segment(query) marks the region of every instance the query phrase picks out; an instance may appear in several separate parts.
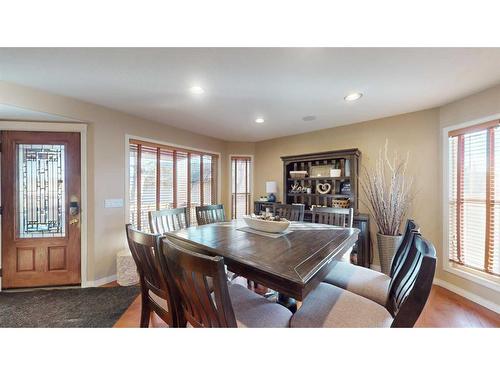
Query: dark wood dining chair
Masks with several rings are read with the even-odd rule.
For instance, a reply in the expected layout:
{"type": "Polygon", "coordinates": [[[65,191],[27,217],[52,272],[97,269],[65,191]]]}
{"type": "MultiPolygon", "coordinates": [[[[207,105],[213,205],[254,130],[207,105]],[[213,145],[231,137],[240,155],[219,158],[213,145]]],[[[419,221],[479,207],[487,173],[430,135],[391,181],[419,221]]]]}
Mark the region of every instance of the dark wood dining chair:
{"type": "Polygon", "coordinates": [[[151,232],[155,234],[162,234],[173,231],[189,227],[189,217],[186,206],[181,208],[165,209],[156,211],[152,211],[148,212],[149,224],[151,232]]]}
{"type": "Polygon", "coordinates": [[[396,274],[391,281],[387,303],[384,307],[366,298],[330,284],[322,283],[306,297],[297,313],[291,318],[291,327],[404,327],[409,328],[414,326],[425,305],[431,290],[436,266],[436,251],[433,245],[418,233],[413,232],[409,250],[403,257],[400,270],[396,274]]]}
{"type": "Polygon", "coordinates": [[[162,262],[159,251],[161,235],[146,233],[133,229],[131,225],[127,224],[126,229],[128,244],[138,271],[140,282],[142,304],[141,309],[140,328],[149,328],[149,324],[151,312],[155,312],[170,327],[175,327],[179,325],[177,309],[178,307],[178,298],[169,275],[163,272],[166,267],[162,267],[161,262],[162,262]]]}
{"type": "Polygon", "coordinates": [[[323,281],[362,296],[380,304],[380,305],[385,306],[388,297],[390,284],[393,277],[400,269],[405,255],[409,250],[413,232],[419,232],[419,226],[412,220],[407,220],[405,231],[401,243],[396,252],[392,262],[391,271],[389,275],[364,267],[355,265],[348,262],[340,261],[336,262],[323,281]]]}
{"type": "Polygon", "coordinates": [[[277,215],[290,221],[304,221],[304,214],[305,208],[304,204],[273,204],[273,213],[275,216],[277,215]]]}
{"type": "Polygon", "coordinates": [[[323,207],[313,207],[312,212],[312,223],[319,223],[351,228],[353,224],[353,208],[345,208],[323,207]]]}
{"type": "Polygon", "coordinates": [[[280,305],[276,304],[238,284],[228,283],[226,277],[224,269],[224,259],[219,256],[211,256],[192,251],[178,241],[171,241],[168,235],[162,241],[162,252],[180,295],[180,306],[185,320],[190,326],[206,328],[217,327],[288,327],[291,314],[289,310],[280,305]],[[211,282],[212,288],[208,287],[211,282]]]}
{"type": "Polygon", "coordinates": [[[197,224],[202,225],[220,222],[225,222],[226,218],[223,204],[218,205],[213,205],[199,206],[195,207],[197,224]]]}

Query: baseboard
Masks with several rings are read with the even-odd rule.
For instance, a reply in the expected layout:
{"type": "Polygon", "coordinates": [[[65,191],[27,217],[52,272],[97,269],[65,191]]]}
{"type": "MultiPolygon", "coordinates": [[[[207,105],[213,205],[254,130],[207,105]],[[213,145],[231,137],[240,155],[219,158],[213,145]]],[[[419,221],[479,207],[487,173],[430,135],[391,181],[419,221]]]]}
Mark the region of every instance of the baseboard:
{"type": "Polygon", "coordinates": [[[486,308],[500,314],[500,305],[497,304],[489,300],[483,298],[475,294],[465,290],[455,285],[440,279],[434,278],[433,284],[440,286],[453,292],[465,298],[486,308]]]}
{"type": "Polygon", "coordinates": [[[98,287],[117,280],[117,274],[109,276],[96,280],[92,281],[88,281],[84,286],[82,283],[82,287],[98,287]]]}

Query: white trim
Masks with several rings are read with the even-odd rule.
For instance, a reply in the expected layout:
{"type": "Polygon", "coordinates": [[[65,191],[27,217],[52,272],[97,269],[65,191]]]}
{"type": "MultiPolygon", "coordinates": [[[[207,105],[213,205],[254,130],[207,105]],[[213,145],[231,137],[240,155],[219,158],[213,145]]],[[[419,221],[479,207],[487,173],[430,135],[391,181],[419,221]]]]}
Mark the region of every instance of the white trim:
{"type": "Polygon", "coordinates": [[[249,157],[251,160],[250,183],[250,212],[252,212],[252,204],[254,197],[254,185],[253,187],[254,179],[254,155],[248,154],[228,154],[228,178],[229,182],[228,191],[228,195],[229,217],[232,218],[232,157],[249,157]]]}
{"type": "Polygon", "coordinates": [[[442,248],[443,270],[478,284],[496,291],[500,291],[500,284],[495,277],[483,276],[477,275],[475,272],[466,270],[464,267],[457,267],[451,264],[449,260],[449,245],[448,238],[449,234],[448,225],[449,210],[448,203],[448,174],[449,170],[448,159],[448,133],[451,131],[495,120],[500,118],[500,113],[450,126],[442,128],[442,169],[443,173],[442,178],[442,212],[443,234],[443,244],[442,248]]]}
{"type": "Polygon", "coordinates": [[[140,140],[138,141],[148,142],[171,147],[183,149],[189,151],[189,150],[217,155],[217,201],[220,202],[221,200],[221,178],[222,174],[221,165],[221,152],[210,150],[200,149],[188,146],[171,143],[154,139],[131,135],[132,134],[125,134],[125,179],[124,183],[125,191],[125,206],[125,223],[129,223],[129,172],[130,168],[129,163],[129,144],[131,139],[140,140]]]}
{"type": "MultiPolygon", "coordinates": [[[[80,136],[81,146],[80,144],[81,152],[80,156],[81,162],[81,225],[81,287],[87,287],[89,283],[87,270],[88,264],[88,231],[87,227],[88,215],[87,186],[87,124],[83,123],[58,123],[50,122],[6,121],[0,120],[0,130],[31,131],[66,132],[79,132],[80,136]]],[[[1,289],[1,277],[0,279],[0,291],[1,289]]]]}
{"type": "Polygon", "coordinates": [[[117,280],[117,276],[118,275],[114,274],[97,280],[91,281],[88,283],[87,287],[99,287],[101,286],[117,280]]]}
{"type": "Polygon", "coordinates": [[[440,286],[453,292],[465,298],[486,308],[500,314],[500,305],[497,304],[491,301],[481,297],[475,294],[465,290],[455,285],[440,279],[434,278],[433,284],[440,286]]]}

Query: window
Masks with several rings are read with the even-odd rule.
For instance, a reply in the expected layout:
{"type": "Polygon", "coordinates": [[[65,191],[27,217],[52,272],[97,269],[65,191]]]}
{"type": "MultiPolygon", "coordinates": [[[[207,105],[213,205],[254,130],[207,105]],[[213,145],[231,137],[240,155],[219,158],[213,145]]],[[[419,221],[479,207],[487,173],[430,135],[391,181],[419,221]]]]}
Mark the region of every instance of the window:
{"type": "Polygon", "coordinates": [[[251,194],[251,181],[250,177],[251,173],[251,158],[242,156],[233,156],[231,159],[231,208],[232,218],[239,218],[250,214],[251,194]]]}
{"type": "Polygon", "coordinates": [[[129,221],[135,227],[144,231],[149,231],[148,212],[150,211],[168,208],[189,207],[189,218],[191,225],[196,223],[195,206],[215,204],[217,200],[217,165],[218,159],[217,155],[134,140],[130,140],[129,149],[129,190],[130,194],[129,201],[129,221]]]}
{"type": "Polygon", "coordinates": [[[448,188],[449,206],[448,229],[449,259],[454,263],[492,275],[499,276],[500,272],[500,134],[499,121],[496,121],[455,131],[449,132],[449,169],[448,176],[449,184],[448,188]]]}

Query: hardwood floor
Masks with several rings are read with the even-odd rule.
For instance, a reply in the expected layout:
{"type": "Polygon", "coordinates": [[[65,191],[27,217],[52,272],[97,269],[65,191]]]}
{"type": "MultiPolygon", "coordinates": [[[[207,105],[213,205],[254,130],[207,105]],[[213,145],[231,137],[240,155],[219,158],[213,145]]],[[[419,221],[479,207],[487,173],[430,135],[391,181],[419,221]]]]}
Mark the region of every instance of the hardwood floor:
{"type": "MultiPolygon", "coordinates": [[[[444,327],[448,328],[485,327],[493,327],[500,328],[500,315],[489,310],[439,286],[433,286],[430,296],[425,308],[417,322],[416,327],[424,327],[431,328],[444,327]]],[[[141,308],[141,301],[139,295],[116,323],[114,328],[128,328],[139,327],[140,314],[141,308]]],[[[156,315],[152,314],[150,327],[166,327],[166,324],[160,319],[156,315]]],[[[116,286],[116,283],[112,283],[105,286],[116,286]]]]}
{"type": "Polygon", "coordinates": [[[444,288],[433,285],[429,299],[419,319],[416,324],[416,327],[433,327],[448,328],[461,327],[465,328],[470,327],[491,327],[500,328],[500,315],[454,293],[444,288]]]}

